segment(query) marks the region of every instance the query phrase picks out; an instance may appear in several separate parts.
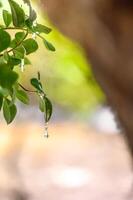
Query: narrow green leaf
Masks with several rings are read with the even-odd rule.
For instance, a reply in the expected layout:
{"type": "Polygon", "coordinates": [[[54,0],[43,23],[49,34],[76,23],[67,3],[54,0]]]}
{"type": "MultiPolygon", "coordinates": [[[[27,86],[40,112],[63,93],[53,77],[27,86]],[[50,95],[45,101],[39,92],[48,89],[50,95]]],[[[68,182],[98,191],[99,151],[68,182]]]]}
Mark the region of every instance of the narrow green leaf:
{"type": "Polygon", "coordinates": [[[45,105],[45,122],[48,122],[50,120],[52,113],[52,104],[50,100],[46,97],[44,97],[45,105]]]}
{"type": "Polygon", "coordinates": [[[39,108],[41,112],[44,112],[45,110],[45,103],[44,99],[39,96],[39,108]]]}
{"type": "Polygon", "coordinates": [[[34,39],[30,38],[25,40],[24,39],[23,43],[22,43],[26,51],[26,55],[27,55],[34,52],[38,49],[38,44],[34,39]]]}
{"type": "Polygon", "coordinates": [[[13,105],[12,102],[10,100],[6,99],[5,98],[3,105],[3,114],[5,119],[7,123],[8,124],[9,124],[13,121],[15,117],[17,112],[17,109],[14,103],[13,105]]]}
{"type": "Polygon", "coordinates": [[[47,49],[51,51],[55,51],[56,50],[54,46],[53,47],[52,43],[49,42],[45,39],[43,39],[44,44],[47,49]]]}
{"type": "Polygon", "coordinates": [[[27,93],[22,90],[17,90],[16,92],[16,96],[19,100],[25,104],[29,104],[29,98],[27,94],[27,93]]]}
{"type": "Polygon", "coordinates": [[[0,30],[0,52],[1,52],[9,47],[11,41],[11,37],[10,37],[9,33],[8,33],[5,31],[1,29],[0,30]]]}
{"type": "Polygon", "coordinates": [[[7,28],[11,23],[12,19],[12,15],[6,10],[3,10],[3,19],[6,26],[7,28]]]}
{"type": "Polygon", "coordinates": [[[10,108],[7,100],[5,98],[3,105],[3,114],[5,119],[8,125],[10,123],[11,117],[10,112],[10,108]]]}
{"type": "Polygon", "coordinates": [[[10,107],[10,122],[8,123],[11,123],[14,119],[17,113],[17,108],[15,104],[12,104],[10,107]]]}
{"type": "Polygon", "coordinates": [[[9,2],[12,14],[13,24],[14,26],[19,27],[23,27],[24,26],[25,18],[25,14],[22,8],[20,7],[18,3],[17,3],[13,0],[9,0],[9,2]]]}
{"type": "Polygon", "coordinates": [[[41,24],[38,24],[32,29],[36,32],[48,34],[52,31],[52,29],[48,27],[41,24]]]}

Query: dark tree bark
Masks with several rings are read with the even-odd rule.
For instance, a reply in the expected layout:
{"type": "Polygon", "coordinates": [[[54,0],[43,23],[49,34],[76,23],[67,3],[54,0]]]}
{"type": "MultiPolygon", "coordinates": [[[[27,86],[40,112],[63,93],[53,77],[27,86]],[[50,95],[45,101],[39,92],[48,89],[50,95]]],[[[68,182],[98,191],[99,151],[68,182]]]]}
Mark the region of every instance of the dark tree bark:
{"type": "Polygon", "coordinates": [[[126,137],[129,144],[132,155],[133,157],[133,1],[131,0],[46,0],[48,1],[41,0],[44,6],[44,8],[55,25],[65,34],[73,39],[77,41],[82,45],[86,52],[88,58],[92,65],[93,71],[97,81],[98,81],[106,95],[109,102],[112,107],[116,112],[126,133],[126,137]]]}

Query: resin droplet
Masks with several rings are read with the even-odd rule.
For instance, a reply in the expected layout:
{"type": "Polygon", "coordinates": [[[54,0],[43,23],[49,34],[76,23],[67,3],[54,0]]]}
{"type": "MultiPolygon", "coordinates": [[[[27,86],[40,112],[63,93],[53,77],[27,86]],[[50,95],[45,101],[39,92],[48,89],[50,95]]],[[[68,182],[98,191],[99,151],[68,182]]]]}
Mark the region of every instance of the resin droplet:
{"type": "Polygon", "coordinates": [[[45,123],[45,128],[44,126],[45,130],[44,133],[44,137],[48,138],[49,137],[48,128],[48,123],[45,123]]]}

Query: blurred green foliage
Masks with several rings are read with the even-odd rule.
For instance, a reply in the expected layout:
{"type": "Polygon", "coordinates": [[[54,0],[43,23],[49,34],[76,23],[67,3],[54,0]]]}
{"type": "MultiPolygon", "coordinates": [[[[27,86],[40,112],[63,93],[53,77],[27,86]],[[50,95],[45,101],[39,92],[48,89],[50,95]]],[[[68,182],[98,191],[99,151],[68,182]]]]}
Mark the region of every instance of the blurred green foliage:
{"type": "MultiPolygon", "coordinates": [[[[29,78],[36,74],[37,71],[39,70],[41,74],[41,78],[44,85],[46,91],[54,103],[61,106],[73,111],[87,111],[92,109],[99,103],[104,101],[104,96],[98,85],[96,83],[92,74],[91,68],[87,61],[85,57],[85,53],[81,47],[77,44],[71,41],[60,33],[58,31],[55,27],[52,27],[51,23],[47,19],[43,12],[40,16],[38,21],[47,25],[53,29],[52,33],[45,38],[48,39],[53,43],[56,48],[56,52],[53,53],[49,52],[43,48],[43,45],[40,40],[40,45],[39,49],[35,56],[31,54],[30,59],[32,62],[32,66],[27,67],[24,73],[23,80],[20,81],[29,88],[31,86],[28,82],[29,78]]],[[[37,7],[37,3],[34,6],[39,14],[41,9],[37,7]]]]}

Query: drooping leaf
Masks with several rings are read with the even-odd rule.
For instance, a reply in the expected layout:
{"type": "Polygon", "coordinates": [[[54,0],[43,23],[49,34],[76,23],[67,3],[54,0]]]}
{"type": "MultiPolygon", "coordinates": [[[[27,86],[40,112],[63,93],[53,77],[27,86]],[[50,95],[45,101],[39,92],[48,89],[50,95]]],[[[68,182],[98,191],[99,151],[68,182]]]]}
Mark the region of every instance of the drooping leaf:
{"type": "Polygon", "coordinates": [[[34,39],[30,38],[25,40],[24,39],[23,43],[22,43],[26,51],[26,55],[27,55],[34,52],[38,49],[38,44],[34,39]]]}
{"type": "Polygon", "coordinates": [[[3,105],[3,114],[5,119],[8,125],[10,122],[10,118],[11,120],[10,114],[10,110],[9,105],[6,99],[5,98],[3,105]]]}
{"type": "Polygon", "coordinates": [[[3,19],[6,26],[7,27],[11,24],[12,18],[11,14],[6,10],[3,10],[3,19]]]}
{"type": "Polygon", "coordinates": [[[15,104],[12,104],[10,107],[10,122],[8,123],[11,123],[14,119],[17,113],[17,108],[15,104]]]}
{"type": "Polygon", "coordinates": [[[48,122],[50,120],[52,113],[52,104],[50,100],[45,96],[43,97],[39,95],[39,108],[41,112],[45,112],[44,113],[45,122],[48,122]]]}
{"type": "Polygon", "coordinates": [[[39,96],[39,108],[41,112],[44,112],[45,110],[45,102],[43,98],[39,96]]]}
{"type": "Polygon", "coordinates": [[[46,97],[44,98],[45,104],[45,122],[48,122],[50,120],[52,113],[52,104],[50,100],[46,97]]]}
{"type": "Polygon", "coordinates": [[[45,39],[43,39],[44,44],[47,49],[51,51],[55,51],[56,50],[54,46],[51,44],[53,43],[51,43],[45,39]]]}
{"type": "Polygon", "coordinates": [[[23,10],[19,5],[18,3],[17,3],[13,0],[9,0],[9,2],[12,14],[13,25],[16,27],[23,27],[25,22],[25,14],[23,10]]]}
{"type": "Polygon", "coordinates": [[[0,52],[1,52],[9,47],[11,41],[11,37],[10,37],[9,33],[8,33],[5,31],[1,29],[0,30],[0,52]]]}
{"type": "Polygon", "coordinates": [[[15,117],[17,112],[17,109],[14,103],[13,105],[10,100],[6,99],[5,98],[3,105],[3,114],[6,121],[8,125],[9,124],[13,121],[15,117]]]}

